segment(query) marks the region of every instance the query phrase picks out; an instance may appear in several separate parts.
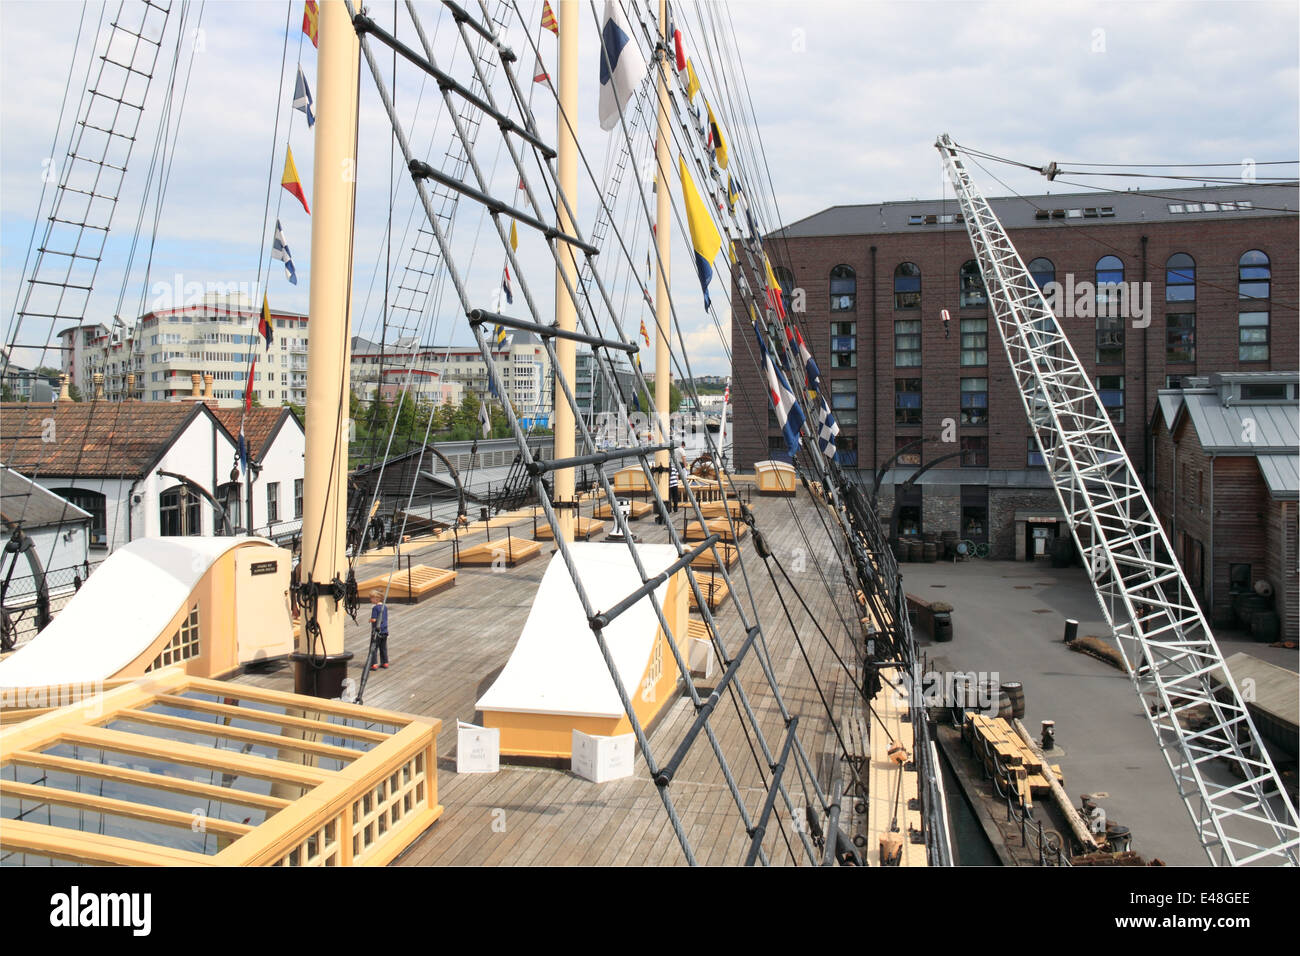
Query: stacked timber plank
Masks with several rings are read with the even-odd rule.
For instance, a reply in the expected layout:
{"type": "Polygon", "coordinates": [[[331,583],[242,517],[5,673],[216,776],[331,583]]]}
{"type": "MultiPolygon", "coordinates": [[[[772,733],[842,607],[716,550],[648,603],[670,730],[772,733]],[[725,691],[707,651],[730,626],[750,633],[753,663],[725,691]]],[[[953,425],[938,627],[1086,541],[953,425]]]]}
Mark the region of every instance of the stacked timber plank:
{"type": "Polygon", "coordinates": [[[1026,806],[1032,806],[1034,798],[1050,795],[1051,785],[1046,774],[1054,773],[1063,786],[1064,778],[1059,766],[1054,764],[1045,766],[1040,755],[1027,745],[1007,719],[968,712],[963,729],[963,740],[973,745],[974,752],[984,762],[986,770],[991,774],[995,773],[994,756],[1011,777],[1026,806]]]}

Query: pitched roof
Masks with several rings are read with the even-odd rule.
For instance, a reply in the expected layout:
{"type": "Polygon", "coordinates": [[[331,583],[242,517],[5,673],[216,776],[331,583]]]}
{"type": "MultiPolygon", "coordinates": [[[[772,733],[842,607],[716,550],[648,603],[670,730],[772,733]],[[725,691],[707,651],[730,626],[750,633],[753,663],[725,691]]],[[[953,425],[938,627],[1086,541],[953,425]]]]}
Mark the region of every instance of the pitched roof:
{"type": "Polygon", "coordinates": [[[186,402],[63,402],[51,403],[0,403],[0,462],[28,475],[57,476],[141,476],[156,462],[191,418],[204,413],[206,405],[186,402]]]}
{"type": "MultiPolygon", "coordinates": [[[[1076,224],[1091,227],[1108,224],[1165,222],[1295,216],[1299,204],[1295,186],[1245,184],[1225,186],[1162,189],[1155,193],[1098,191],[989,198],[990,205],[1005,228],[1056,228],[1076,224]],[[1185,211],[1187,204],[1209,204],[1214,208],[1193,213],[1171,210],[1171,205],[1185,211]],[[1063,216],[1043,220],[1036,217],[1036,209],[1060,210],[1063,216]],[[1251,203],[1251,208],[1219,208],[1224,203],[1234,206],[1242,201],[1251,203]],[[1114,213],[1101,218],[1095,211],[1100,207],[1107,207],[1114,213]]],[[[955,200],[930,199],[833,206],[774,231],[773,237],[796,238],[938,231],[943,222],[912,222],[914,217],[949,215],[961,212],[955,200]]],[[[960,224],[946,224],[946,228],[965,232],[960,224]]]]}
{"type": "Polygon", "coordinates": [[[77,524],[90,520],[90,514],[56,494],[36,484],[12,469],[0,465],[0,523],[7,532],[20,523],[26,529],[30,530],[63,524],[77,524]]]}
{"type": "Polygon", "coordinates": [[[283,406],[250,407],[246,417],[241,407],[210,409],[232,438],[237,442],[242,419],[245,433],[249,443],[250,454],[254,460],[260,460],[286,416],[296,417],[291,409],[283,406]]]}

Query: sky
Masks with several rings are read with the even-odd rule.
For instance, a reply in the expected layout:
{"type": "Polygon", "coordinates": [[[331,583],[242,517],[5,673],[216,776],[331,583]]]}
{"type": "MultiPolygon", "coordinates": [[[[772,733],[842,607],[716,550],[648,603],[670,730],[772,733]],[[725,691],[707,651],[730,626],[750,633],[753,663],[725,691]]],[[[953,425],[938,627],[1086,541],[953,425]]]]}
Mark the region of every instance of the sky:
{"type": "MultiPolygon", "coordinates": [[[[676,15],[710,101],[718,104],[734,157],[755,176],[747,186],[770,226],[803,218],[831,205],[940,197],[944,182],[934,139],[946,130],[961,144],[1031,163],[1229,163],[1295,160],[1300,154],[1300,13],[1295,3],[981,3],[973,2],[789,3],[737,0],[700,9],[683,0],[676,15]],[[724,69],[707,29],[730,23],[743,67],[724,69]],[[735,96],[751,101],[756,129],[728,111],[722,73],[735,96]]],[[[287,140],[311,200],[314,148],[302,113],[288,109],[298,64],[316,89],[316,50],[300,36],[301,2],[209,0],[176,7],[164,35],[158,77],[179,54],[181,84],[189,73],[167,188],[146,277],[155,210],[148,204],[130,270],[126,268],[161,115],[163,81],[154,83],[88,306],[89,318],[131,317],[184,293],[188,282],[267,291],[273,308],[306,312],[311,265],[311,217],[277,185],[287,140]],[[268,251],[277,215],[295,260],[299,284],[291,285],[268,251]],[[182,8],[186,31],[176,43],[182,8]]],[[[37,214],[48,215],[52,189],[42,178],[65,161],[71,115],[86,84],[90,39],[118,6],[62,0],[40,3],[0,1],[0,302],[6,313],[5,342],[44,343],[49,328],[31,320],[14,335],[13,317],[37,214]],[[59,125],[65,86],[73,103],[59,125]]],[[[353,291],[354,332],[377,338],[387,261],[393,287],[402,284],[419,214],[409,176],[397,165],[389,238],[390,128],[368,70],[362,65],[353,291]]],[[[687,240],[673,224],[672,295],[694,373],[727,373],[726,276],[712,282],[717,324],[706,315],[687,240]]],[[[505,254],[480,206],[462,199],[455,221],[452,252],[474,306],[495,306],[505,254]]],[[[396,71],[396,102],[416,154],[439,167],[454,135],[436,90],[404,63],[396,71]]],[[[596,124],[598,55],[596,15],[582,2],[578,139],[601,182],[616,138],[596,124]]],[[[519,0],[525,30],[513,19],[507,33],[545,141],[555,142],[555,105],[542,86],[530,84],[536,42],[547,65],[554,63],[555,37],[538,32],[541,0],[519,0]]],[[[521,226],[513,314],[526,316],[523,283],[548,323],[553,309],[553,262],[542,238],[521,226]]],[[[390,309],[390,339],[401,329],[437,346],[472,341],[449,286],[420,320],[390,309]]],[[[441,4],[416,4],[441,65],[463,81],[472,73],[441,4]]],[[[496,195],[515,202],[515,174],[496,128],[486,124],[474,151],[496,195]]],[[[597,260],[629,333],[647,315],[615,247],[597,260]]],[[[1035,172],[997,165],[1001,185],[973,170],[987,196],[1042,192],[1052,187],[1035,172]]],[[[615,221],[632,223],[640,197],[630,184],[650,177],[638,160],[623,187],[615,221]]],[[[597,214],[597,189],[585,172],[579,176],[578,224],[588,234],[597,214]]],[[[647,232],[628,225],[631,258],[643,275],[647,232]]],[[[379,23],[393,24],[392,4],[373,5],[379,23]]],[[[416,42],[404,9],[398,20],[399,37],[416,42]]],[[[1172,183],[1142,180],[1143,187],[1171,191],[1172,183]]],[[[378,53],[388,80],[392,60],[378,53]]]]}

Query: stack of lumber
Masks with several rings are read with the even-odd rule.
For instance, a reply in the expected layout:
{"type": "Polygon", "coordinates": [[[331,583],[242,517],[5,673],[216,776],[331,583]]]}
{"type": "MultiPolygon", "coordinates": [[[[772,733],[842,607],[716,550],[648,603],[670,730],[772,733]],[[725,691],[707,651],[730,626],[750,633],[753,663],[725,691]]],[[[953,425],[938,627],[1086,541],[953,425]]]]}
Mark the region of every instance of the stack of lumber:
{"type": "Polygon", "coordinates": [[[1052,772],[1063,786],[1064,777],[1058,765],[1044,766],[1042,758],[1027,745],[1007,719],[968,712],[963,729],[963,739],[973,744],[976,755],[984,761],[986,770],[991,774],[996,771],[993,762],[993,754],[1011,776],[1027,807],[1032,806],[1033,798],[1051,794],[1051,785],[1046,775],[1052,772]]]}

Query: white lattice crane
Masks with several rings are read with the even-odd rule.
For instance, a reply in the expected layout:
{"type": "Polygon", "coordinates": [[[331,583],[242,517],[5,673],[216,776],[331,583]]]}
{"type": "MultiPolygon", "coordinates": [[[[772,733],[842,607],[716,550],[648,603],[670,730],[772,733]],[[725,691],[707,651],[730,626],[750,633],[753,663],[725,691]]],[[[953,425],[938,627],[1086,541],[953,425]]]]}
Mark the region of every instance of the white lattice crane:
{"type": "Polygon", "coordinates": [[[955,189],[992,306],[998,331],[1017,381],[1022,401],[1070,528],[1162,752],[1212,863],[1234,865],[1257,863],[1296,865],[1300,837],[1295,808],[1282,784],[1128,456],[1088,376],[1037,285],[982,194],[973,183],[951,138],[945,134],[936,143],[955,189]]]}

